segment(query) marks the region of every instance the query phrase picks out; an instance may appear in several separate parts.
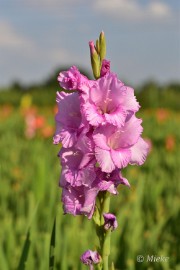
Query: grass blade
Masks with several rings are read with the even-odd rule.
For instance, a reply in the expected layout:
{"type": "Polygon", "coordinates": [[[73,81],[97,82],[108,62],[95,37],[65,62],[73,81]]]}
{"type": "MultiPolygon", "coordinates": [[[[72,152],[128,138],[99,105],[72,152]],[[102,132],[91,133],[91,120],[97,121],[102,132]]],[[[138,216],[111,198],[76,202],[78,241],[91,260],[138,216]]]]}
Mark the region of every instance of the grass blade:
{"type": "Polygon", "coordinates": [[[54,256],[55,250],[55,242],[56,226],[56,218],[55,218],[52,232],[51,237],[50,247],[49,254],[49,270],[53,270],[54,269],[55,255],[54,256]]]}
{"type": "Polygon", "coordinates": [[[28,256],[30,245],[31,244],[30,239],[30,230],[29,228],[27,233],[25,242],[23,248],[20,260],[17,270],[25,270],[25,268],[28,256]]]}

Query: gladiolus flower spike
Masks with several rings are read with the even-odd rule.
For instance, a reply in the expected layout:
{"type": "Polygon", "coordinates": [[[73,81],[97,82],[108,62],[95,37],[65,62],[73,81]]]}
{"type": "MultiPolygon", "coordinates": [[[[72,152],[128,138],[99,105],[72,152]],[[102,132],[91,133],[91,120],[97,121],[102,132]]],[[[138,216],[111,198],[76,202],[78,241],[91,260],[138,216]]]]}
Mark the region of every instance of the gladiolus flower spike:
{"type": "Polygon", "coordinates": [[[89,42],[92,69],[96,80],[90,80],[79,72],[78,68],[73,66],[67,71],[59,72],[58,81],[61,87],[67,91],[63,92],[57,92],[57,103],[58,111],[55,117],[56,125],[56,130],[53,140],[55,144],[61,144],[62,147],[58,155],[62,167],[59,185],[62,189],[62,201],[65,214],[80,215],[85,215],[91,220],[92,216],[97,228],[97,234],[100,240],[98,251],[87,251],[81,256],[81,261],[93,269],[93,264],[98,264],[99,269],[108,270],[108,258],[110,251],[110,236],[113,230],[117,228],[117,221],[115,215],[109,213],[110,197],[118,194],[117,187],[121,184],[130,187],[128,180],[122,176],[122,170],[129,165],[141,165],[145,162],[149,149],[148,144],[142,139],[142,120],[136,117],[136,112],[139,110],[140,106],[135,97],[133,88],[125,85],[110,69],[110,61],[105,59],[106,51],[106,45],[104,33],[102,31],[95,47],[93,40],[89,42]]]}

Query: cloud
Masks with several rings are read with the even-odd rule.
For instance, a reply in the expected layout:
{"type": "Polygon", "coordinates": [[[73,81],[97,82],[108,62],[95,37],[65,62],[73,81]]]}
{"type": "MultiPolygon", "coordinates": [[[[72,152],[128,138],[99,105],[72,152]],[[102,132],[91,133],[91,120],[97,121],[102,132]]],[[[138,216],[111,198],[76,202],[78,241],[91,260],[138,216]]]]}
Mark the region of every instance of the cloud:
{"type": "Polygon", "coordinates": [[[0,32],[4,34],[0,34],[0,44],[1,52],[7,52],[7,56],[10,51],[11,54],[16,53],[20,59],[22,55],[26,56],[28,60],[29,59],[38,60],[36,59],[42,60],[43,58],[47,61],[53,62],[57,60],[57,59],[61,59],[63,61],[70,59],[69,60],[73,57],[69,51],[65,48],[60,48],[55,46],[53,47],[42,46],[42,44],[39,44],[38,41],[32,39],[20,33],[10,22],[4,20],[0,21],[0,32]]]}
{"type": "Polygon", "coordinates": [[[25,1],[22,1],[22,4],[25,6],[30,6],[34,8],[49,9],[47,10],[51,9],[55,10],[58,9],[58,12],[60,7],[63,8],[69,7],[67,8],[69,8],[78,4],[82,2],[82,0],[29,0],[25,1]]]}
{"type": "Polygon", "coordinates": [[[4,21],[0,21],[0,32],[3,33],[0,37],[0,68],[2,77],[0,83],[2,84],[6,84],[15,79],[19,79],[25,82],[36,81],[41,78],[48,74],[51,69],[57,66],[62,65],[72,64],[72,60],[77,60],[78,57],[74,54],[66,49],[55,44],[55,45],[50,47],[46,46],[42,46],[38,41],[32,39],[20,33],[10,22],[4,21]]]}
{"type": "Polygon", "coordinates": [[[0,33],[2,33],[0,36],[0,48],[12,49],[14,50],[19,49],[19,50],[25,47],[30,49],[34,47],[34,45],[33,43],[29,38],[25,37],[16,31],[14,27],[9,22],[5,21],[0,21],[0,33]]]}
{"type": "Polygon", "coordinates": [[[151,2],[148,7],[147,12],[148,12],[150,16],[160,18],[164,18],[171,17],[172,13],[172,12],[169,6],[163,3],[159,2],[151,2]]]}
{"type": "Polygon", "coordinates": [[[134,0],[95,0],[93,4],[94,9],[101,13],[103,13],[119,20],[124,21],[140,21],[157,20],[168,19],[172,17],[172,11],[170,7],[166,4],[159,1],[152,1],[146,5],[141,5],[139,0],[134,0]]]}

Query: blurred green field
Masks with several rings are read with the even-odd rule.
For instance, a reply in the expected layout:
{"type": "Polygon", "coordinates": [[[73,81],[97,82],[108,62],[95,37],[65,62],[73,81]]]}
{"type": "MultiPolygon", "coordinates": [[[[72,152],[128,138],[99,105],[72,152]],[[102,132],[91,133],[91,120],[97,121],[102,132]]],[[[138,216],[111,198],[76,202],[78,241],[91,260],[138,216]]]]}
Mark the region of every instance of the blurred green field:
{"type": "MultiPolygon", "coordinates": [[[[29,227],[31,244],[26,269],[31,270],[47,270],[48,268],[50,238],[55,215],[57,220],[55,259],[56,269],[60,270],[79,270],[88,268],[80,264],[79,256],[87,249],[94,249],[97,241],[92,223],[82,216],[74,217],[67,215],[63,215],[60,199],[61,190],[57,187],[60,174],[60,167],[57,155],[59,147],[52,144],[55,108],[51,107],[35,108],[30,107],[26,110],[22,105],[16,108],[10,105],[3,104],[0,110],[0,147],[1,151],[0,158],[0,216],[1,221],[0,230],[0,270],[13,270],[17,269],[27,231],[29,227]],[[29,135],[27,129],[27,121],[28,117],[35,120],[36,126],[35,133],[29,135]]],[[[119,195],[111,199],[112,212],[118,215],[119,229],[112,234],[111,260],[115,262],[116,269],[123,270],[180,270],[180,246],[178,240],[180,236],[180,231],[179,227],[180,221],[179,177],[180,159],[179,151],[180,133],[179,125],[180,121],[180,113],[165,109],[147,109],[140,112],[139,117],[143,117],[144,137],[149,138],[152,148],[146,162],[142,167],[130,166],[122,172],[127,177],[131,185],[131,190],[123,186],[119,188],[119,195]],[[147,255],[162,256],[170,257],[167,262],[146,262],[147,255]],[[144,263],[137,263],[136,255],[143,255],[145,259],[144,263]]]]}

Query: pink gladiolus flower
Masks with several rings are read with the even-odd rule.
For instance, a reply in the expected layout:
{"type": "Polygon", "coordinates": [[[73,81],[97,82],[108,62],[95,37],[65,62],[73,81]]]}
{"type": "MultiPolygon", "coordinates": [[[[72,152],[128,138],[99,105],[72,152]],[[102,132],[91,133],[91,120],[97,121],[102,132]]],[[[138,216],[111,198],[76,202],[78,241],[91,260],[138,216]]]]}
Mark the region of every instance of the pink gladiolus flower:
{"type": "Polygon", "coordinates": [[[58,80],[61,87],[67,90],[82,90],[87,87],[89,80],[85,76],[81,74],[77,68],[78,67],[72,66],[68,71],[64,71],[59,73],[58,80]]]}
{"type": "Polygon", "coordinates": [[[74,215],[81,215],[83,214],[89,218],[93,218],[92,217],[94,210],[95,204],[95,200],[98,193],[98,191],[96,187],[88,188],[90,187],[81,186],[77,187],[73,187],[70,185],[64,188],[63,187],[62,198],[64,213],[66,214],[68,213],[74,215]]]}
{"type": "Polygon", "coordinates": [[[58,111],[56,115],[56,131],[54,137],[54,144],[62,143],[63,147],[59,154],[62,167],[60,185],[63,189],[62,198],[64,212],[76,215],[85,215],[89,218],[93,216],[96,198],[99,192],[107,191],[115,195],[118,194],[117,187],[120,184],[130,187],[128,180],[122,177],[120,169],[124,168],[129,164],[135,164],[140,165],[144,162],[148,152],[148,145],[141,137],[142,129],[141,120],[136,118],[135,114],[139,109],[139,105],[135,98],[133,89],[124,85],[115,74],[110,73],[108,64],[105,59],[102,68],[102,77],[96,81],[88,80],[85,76],[81,75],[76,67],[71,67],[69,71],[61,72],[58,78],[61,86],[68,90],[78,90],[78,92],[71,93],[57,92],[57,99],[58,111]],[[99,167],[95,167],[98,163],[99,167]]]}
{"type": "Polygon", "coordinates": [[[83,122],[80,110],[80,103],[78,93],[69,93],[69,94],[62,92],[57,92],[57,97],[56,99],[58,107],[58,111],[55,117],[56,123],[56,131],[53,140],[55,145],[61,142],[62,142],[62,145],[67,148],[73,146],[77,141],[78,137],[80,134],[84,125],[83,126],[83,122]]]}
{"type": "Polygon", "coordinates": [[[111,172],[113,173],[106,173],[101,171],[99,167],[96,171],[97,179],[97,184],[100,191],[106,191],[106,190],[115,195],[118,194],[117,190],[117,186],[120,184],[126,185],[126,186],[130,187],[130,185],[127,179],[123,177],[122,176],[121,172],[117,169],[113,171],[111,172]]]}
{"type": "Polygon", "coordinates": [[[129,112],[135,112],[139,110],[139,105],[134,95],[134,91],[131,87],[126,87],[117,77],[116,75],[108,72],[105,76],[97,80],[94,84],[90,86],[88,98],[86,98],[82,107],[84,115],[85,115],[88,121],[92,126],[97,127],[100,125],[104,125],[108,123],[121,128],[124,124],[126,117],[129,112]]]}
{"type": "Polygon", "coordinates": [[[74,187],[76,186],[80,186],[82,185],[91,187],[92,182],[95,180],[96,176],[94,169],[95,163],[95,159],[93,149],[93,142],[85,136],[81,136],[81,137],[76,145],[68,149],[62,148],[59,154],[60,160],[61,158],[62,170],[60,184],[63,187],[67,185],[67,183],[74,187]]]}
{"type": "Polygon", "coordinates": [[[148,145],[140,136],[142,132],[141,120],[132,115],[128,120],[128,117],[123,127],[120,129],[114,126],[110,125],[106,126],[98,127],[94,132],[93,138],[95,143],[95,154],[98,164],[99,162],[100,167],[103,172],[110,173],[117,168],[121,169],[125,167],[129,164],[127,163],[140,165],[144,163],[146,157],[148,152],[148,145]]]}

